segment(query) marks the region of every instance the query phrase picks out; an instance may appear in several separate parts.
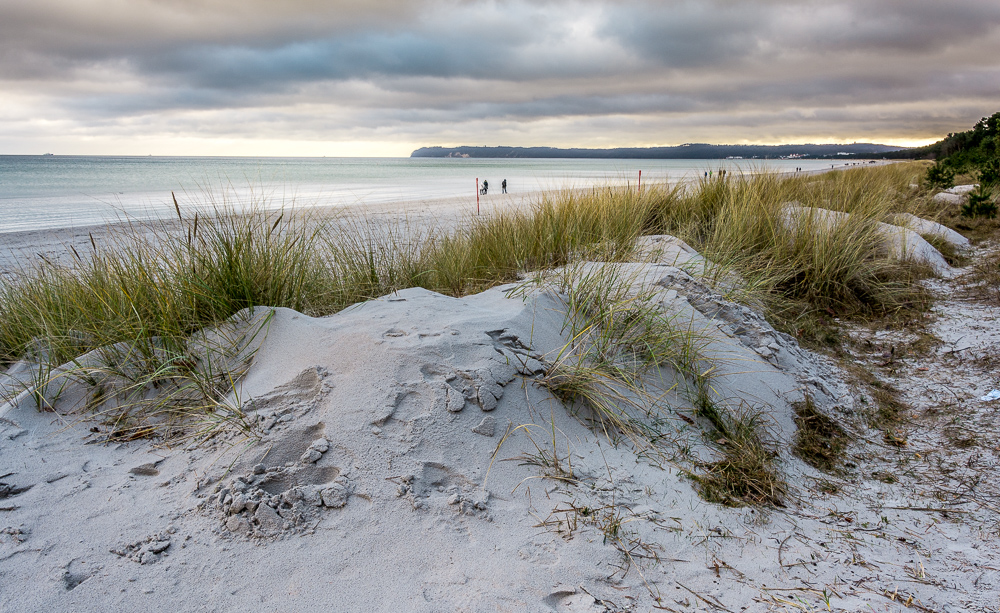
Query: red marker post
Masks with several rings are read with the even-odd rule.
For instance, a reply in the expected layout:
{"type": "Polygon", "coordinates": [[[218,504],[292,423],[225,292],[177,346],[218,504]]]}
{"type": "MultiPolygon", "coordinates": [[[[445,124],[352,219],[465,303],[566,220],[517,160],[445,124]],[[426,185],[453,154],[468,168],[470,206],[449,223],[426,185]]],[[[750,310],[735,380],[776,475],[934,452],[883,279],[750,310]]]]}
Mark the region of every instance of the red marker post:
{"type": "Polygon", "coordinates": [[[642,190],[641,189],[641,176],[642,172],[640,169],[638,172],[638,190],[641,195],[642,190]]]}
{"type": "Polygon", "coordinates": [[[480,213],[480,191],[479,187],[478,176],[475,180],[476,184],[477,207],[477,215],[481,214],[480,213]]]}

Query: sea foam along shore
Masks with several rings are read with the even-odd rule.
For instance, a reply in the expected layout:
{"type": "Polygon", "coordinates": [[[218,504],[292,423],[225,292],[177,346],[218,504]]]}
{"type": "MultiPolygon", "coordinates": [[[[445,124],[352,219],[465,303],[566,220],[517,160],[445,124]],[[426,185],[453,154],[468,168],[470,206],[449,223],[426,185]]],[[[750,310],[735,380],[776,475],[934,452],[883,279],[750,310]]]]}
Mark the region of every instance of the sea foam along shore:
{"type": "MultiPolygon", "coordinates": [[[[444,269],[457,260],[434,254],[443,239],[393,259],[370,247],[368,291],[391,290],[326,318],[252,303],[230,320],[204,323],[208,332],[189,334],[184,357],[165,352],[181,348],[155,340],[142,358],[127,350],[79,356],[38,392],[7,408],[3,423],[4,538],[0,574],[28,590],[5,591],[4,603],[21,608],[141,606],[150,599],[181,610],[330,607],[384,610],[629,610],[784,606],[784,601],[819,607],[824,598],[847,610],[893,604],[900,595],[929,609],[951,606],[961,592],[966,610],[987,610],[978,572],[957,570],[935,553],[915,566],[913,548],[897,544],[900,528],[882,524],[841,475],[822,473],[792,455],[797,406],[803,402],[856,432],[865,433],[866,397],[834,363],[803,348],[747,305],[819,305],[874,317],[881,312],[844,288],[820,297],[780,277],[753,278],[751,268],[718,268],[680,239],[659,235],[636,242],[637,228],[676,222],[684,201],[670,201],[675,218],[648,218],[617,236],[609,217],[540,206],[524,227],[511,215],[496,223],[524,249],[508,261],[484,247],[490,235],[469,225],[473,241],[450,246],[476,274],[464,280],[444,269]],[[181,378],[208,364],[230,364],[243,378],[221,377],[224,402],[186,416],[125,410],[154,406],[181,378]],[[126,364],[102,380],[111,357],[167,366],[129,406],[118,393],[126,364]],[[897,586],[899,576],[871,570],[874,566],[945,579],[897,586]],[[844,489],[819,501],[810,492],[840,480],[844,489]],[[457,295],[399,286],[415,279],[457,295]],[[577,237],[545,242],[569,227],[577,237]],[[767,294],[777,288],[791,297],[780,303],[767,294]]],[[[936,553],[946,541],[979,545],[962,553],[989,566],[998,553],[968,525],[930,522],[943,539],[920,540],[936,553]]],[[[864,270],[896,298],[915,300],[893,262],[864,270]]],[[[712,207],[739,190],[708,184],[700,197],[712,207]]],[[[885,261],[876,239],[860,228],[849,234],[885,261]]],[[[774,231],[806,240],[805,232],[775,224],[774,231]]],[[[810,261],[799,246],[799,279],[810,261]]],[[[308,303],[336,294],[334,284],[308,303]]],[[[906,535],[922,520],[909,514],[906,535]]],[[[701,246],[727,254],[705,237],[701,246]]],[[[7,375],[24,374],[25,360],[7,375]]]]}

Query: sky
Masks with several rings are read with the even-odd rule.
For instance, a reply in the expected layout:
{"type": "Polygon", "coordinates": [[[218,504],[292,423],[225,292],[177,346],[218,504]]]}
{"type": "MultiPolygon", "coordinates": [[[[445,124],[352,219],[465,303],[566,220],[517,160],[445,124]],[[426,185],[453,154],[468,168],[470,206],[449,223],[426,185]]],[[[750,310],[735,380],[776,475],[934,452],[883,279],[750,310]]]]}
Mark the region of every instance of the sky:
{"type": "Polygon", "coordinates": [[[874,142],[905,146],[928,144],[1000,110],[1000,0],[537,0],[533,1],[401,0],[0,0],[0,154],[367,156],[406,156],[417,147],[472,145],[603,147],[669,146],[687,143],[752,144],[874,142]]]}

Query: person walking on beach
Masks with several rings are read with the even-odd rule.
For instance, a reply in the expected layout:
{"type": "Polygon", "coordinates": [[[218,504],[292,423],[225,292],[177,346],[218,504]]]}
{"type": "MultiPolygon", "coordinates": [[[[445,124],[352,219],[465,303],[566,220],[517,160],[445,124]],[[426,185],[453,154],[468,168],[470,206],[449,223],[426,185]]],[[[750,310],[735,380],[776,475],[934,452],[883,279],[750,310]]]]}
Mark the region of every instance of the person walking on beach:
{"type": "Polygon", "coordinates": [[[484,179],[482,186],[481,193],[482,195],[486,195],[488,192],[488,181],[484,179]]]}
{"type": "Polygon", "coordinates": [[[503,179],[501,185],[502,189],[502,193],[506,194],[507,192],[507,183],[506,179],[503,179]]]}

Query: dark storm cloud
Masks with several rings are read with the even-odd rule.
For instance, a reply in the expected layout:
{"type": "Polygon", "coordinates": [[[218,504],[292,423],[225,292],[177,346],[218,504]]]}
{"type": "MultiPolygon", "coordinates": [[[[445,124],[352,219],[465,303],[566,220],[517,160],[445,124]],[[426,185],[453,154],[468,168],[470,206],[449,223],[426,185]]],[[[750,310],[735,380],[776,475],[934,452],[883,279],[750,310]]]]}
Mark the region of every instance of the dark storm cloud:
{"type": "Polygon", "coordinates": [[[919,54],[934,54],[948,47],[967,46],[997,30],[1000,25],[1000,4],[972,1],[942,2],[938,0],[859,0],[834,2],[685,2],[647,5],[641,11],[630,5],[615,5],[603,30],[640,56],[666,67],[717,67],[732,61],[743,63],[758,58],[772,61],[791,53],[821,63],[835,62],[839,53],[864,53],[872,62],[879,59],[871,53],[901,52],[919,54]]]}
{"type": "Polygon", "coordinates": [[[602,34],[615,39],[624,47],[630,49],[649,63],[668,68],[695,68],[726,64],[757,53],[768,25],[768,13],[757,6],[734,4],[737,8],[720,7],[716,2],[683,2],[680,6],[655,4],[617,6],[608,11],[607,19],[601,30],[602,34]]]}
{"type": "Polygon", "coordinates": [[[503,50],[485,49],[470,37],[455,36],[448,40],[407,33],[388,35],[376,32],[337,39],[294,42],[274,48],[211,45],[179,50],[164,55],[142,58],[138,64],[140,71],[150,74],[167,75],[197,87],[254,90],[258,88],[281,88],[294,83],[328,80],[357,79],[391,76],[467,77],[484,78],[502,71],[503,50]],[[454,51],[460,48],[469,50],[461,54],[454,51]]]}
{"type": "Polygon", "coordinates": [[[854,1],[844,11],[826,10],[820,6],[814,14],[815,24],[810,30],[810,39],[803,39],[801,30],[788,30],[785,37],[788,41],[798,40],[800,44],[816,44],[823,50],[844,52],[859,51],[886,51],[926,54],[938,52],[949,46],[963,45],[988,34],[1000,24],[1000,4],[989,2],[943,2],[936,0],[890,0],[881,2],[854,1]]]}
{"type": "Polygon", "coordinates": [[[523,4],[515,15],[477,9],[469,3],[410,2],[407,10],[386,10],[381,19],[353,19],[338,13],[338,20],[315,14],[309,3],[281,3],[288,13],[276,17],[272,28],[241,13],[253,13],[253,7],[241,7],[237,15],[217,16],[218,30],[192,23],[186,29],[177,25],[194,19],[173,19],[173,27],[159,28],[155,20],[121,19],[117,30],[103,20],[74,24],[66,23],[65,17],[49,13],[20,15],[20,19],[0,20],[0,52],[7,61],[0,65],[0,72],[6,76],[35,79],[65,78],[71,69],[85,69],[104,63],[127,62],[139,76],[157,77],[164,74],[199,85],[229,87],[243,79],[249,88],[269,81],[286,82],[365,77],[371,75],[478,76],[511,64],[511,71],[530,70],[533,61],[517,65],[514,50],[529,43],[531,35],[548,30],[537,21],[537,10],[523,4]],[[423,4],[421,15],[410,14],[423,4]],[[311,22],[327,22],[326,28],[311,22]]]}
{"type": "MultiPolygon", "coordinates": [[[[533,122],[558,118],[620,116],[653,126],[694,125],[732,113],[743,121],[786,126],[787,117],[821,118],[825,125],[838,121],[828,110],[925,103],[924,112],[908,111],[914,117],[932,116],[934,105],[976,110],[1000,95],[1000,5],[979,0],[760,0],[751,2],[606,0],[496,1],[382,0],[272,2],[261,0],[37,0],[30,2],[0,0],[0,86],[8,92],[3,100],[47,99],[47,111],[88,126],[148,115],[256,109],[259,122],[288,116],[310,125],[328,126],[325,114],[334,114],[363,131],[412,124],[414,133],[441,122],[533,122]]],[[[861,110],[841,114],[845,130],[861,121],[861,110]]]]}

